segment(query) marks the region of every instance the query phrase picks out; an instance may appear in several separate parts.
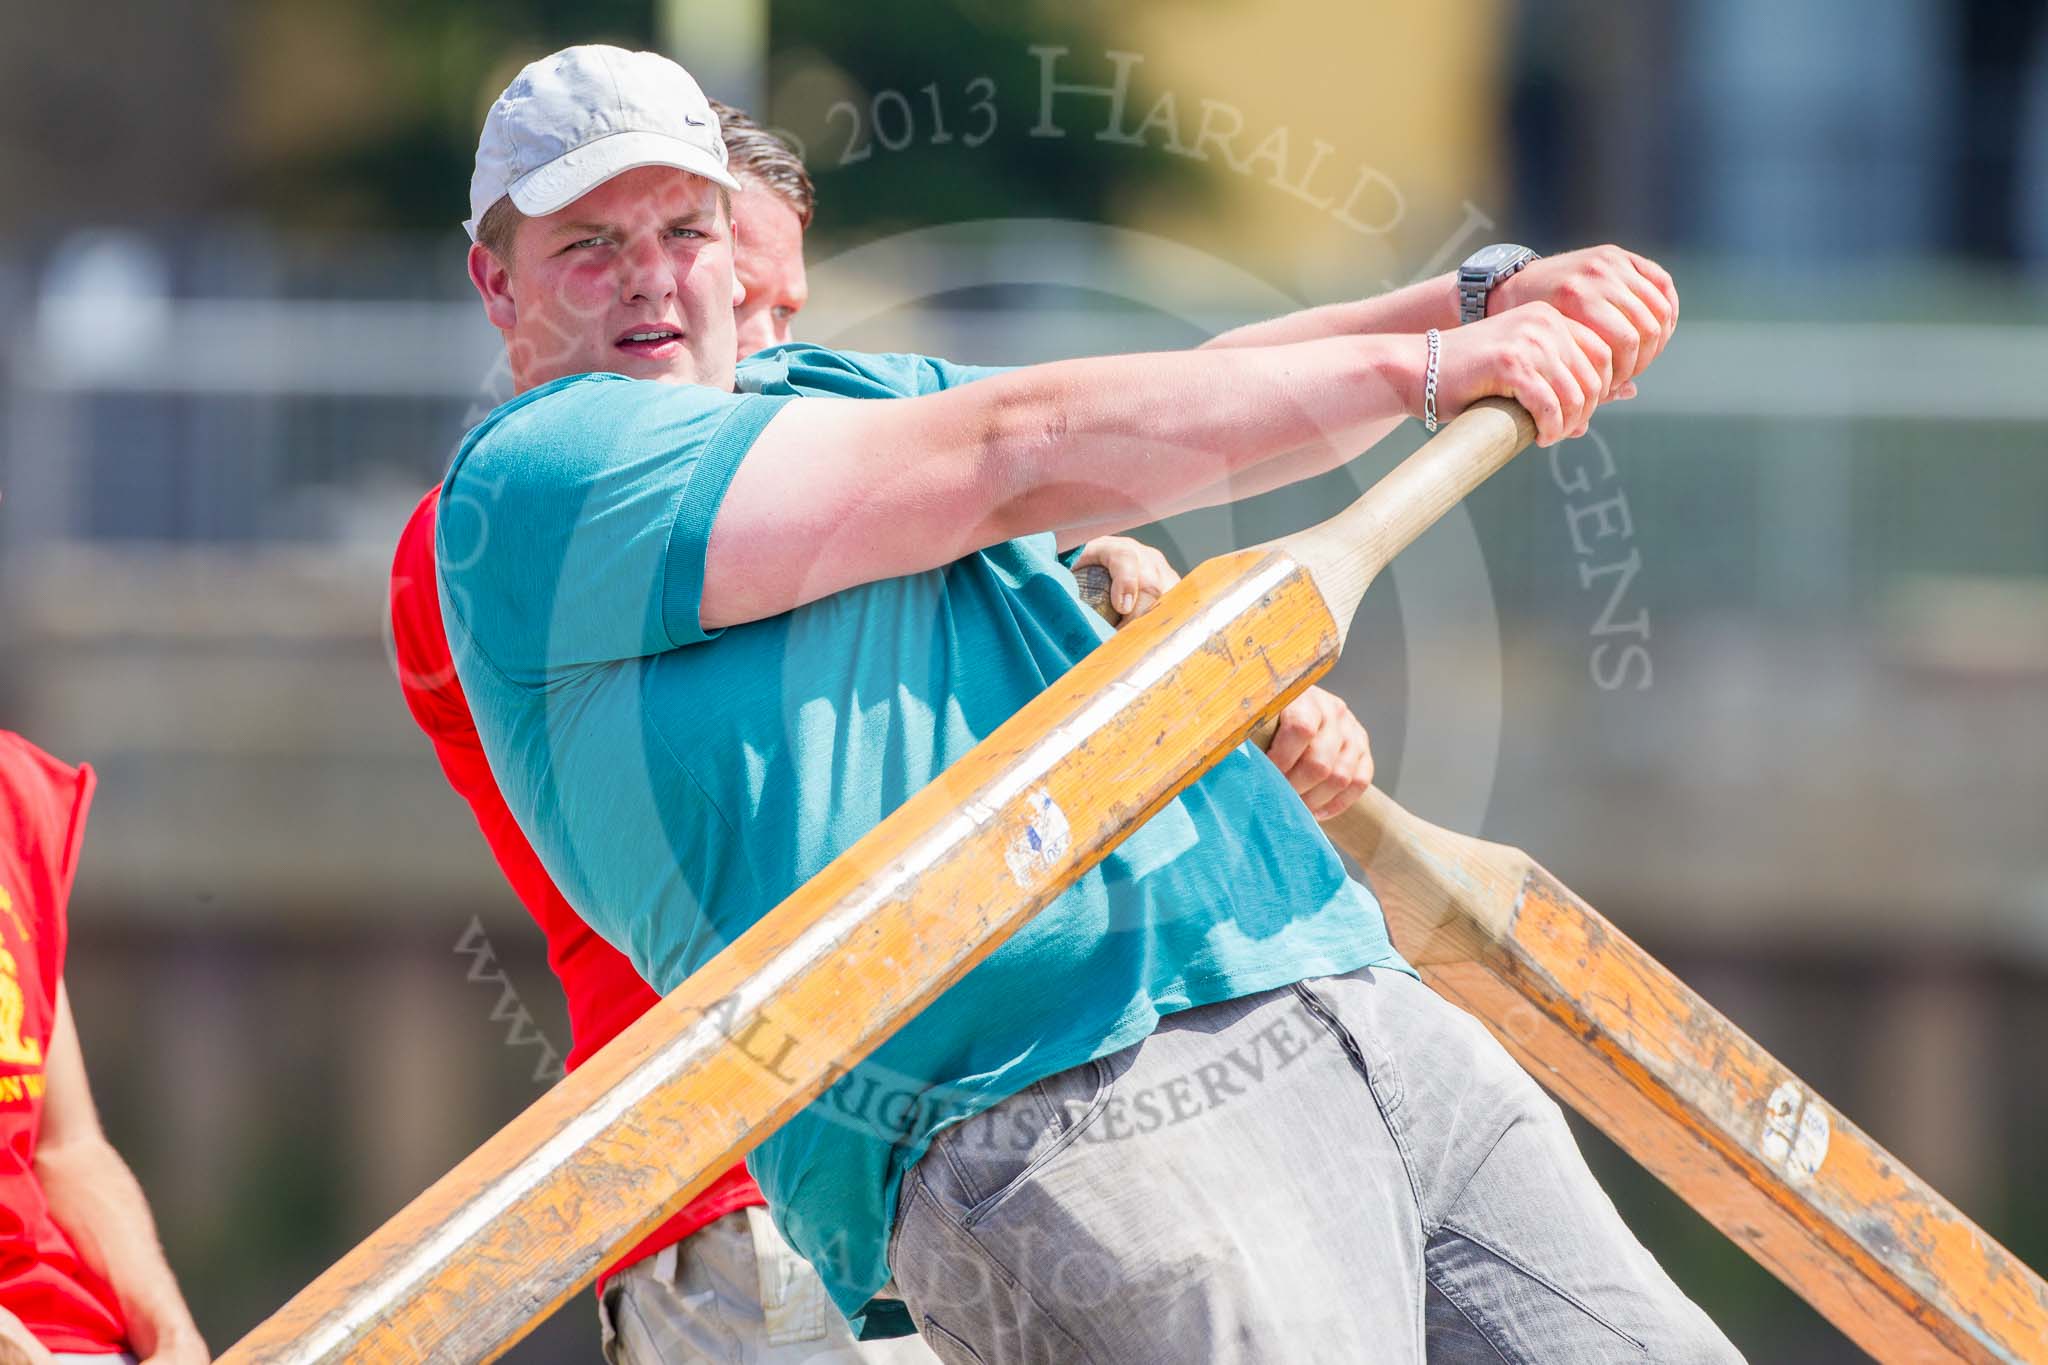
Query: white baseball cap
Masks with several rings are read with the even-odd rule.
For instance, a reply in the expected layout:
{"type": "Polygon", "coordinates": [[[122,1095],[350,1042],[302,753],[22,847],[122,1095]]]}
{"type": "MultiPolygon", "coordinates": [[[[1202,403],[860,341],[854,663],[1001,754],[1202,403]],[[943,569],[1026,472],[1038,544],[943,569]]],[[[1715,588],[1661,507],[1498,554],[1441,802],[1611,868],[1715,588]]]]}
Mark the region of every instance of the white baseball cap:
{"type": "Polygon", "coordinates": [[[569,47],[525,66],[492,105],[481,133],[470,190],[471,217],[463,224],[473,241],[483,215],[503,195],[529,217],[553,213],[623,171],[647,165],[674,166],[737,192],[718,119],[696,81],[677,63],[655,52],[631,52],[608,44],[569,47]]]}

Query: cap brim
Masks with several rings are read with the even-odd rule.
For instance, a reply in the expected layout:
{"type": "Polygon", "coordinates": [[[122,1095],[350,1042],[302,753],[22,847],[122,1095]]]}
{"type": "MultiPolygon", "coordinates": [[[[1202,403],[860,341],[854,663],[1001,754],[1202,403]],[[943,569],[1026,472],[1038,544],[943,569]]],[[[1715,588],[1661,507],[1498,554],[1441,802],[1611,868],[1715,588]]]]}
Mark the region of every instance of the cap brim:
{"type": "Polygon", "coordinates": [[[683,139],[652,131],[628,131],[603,137],[576,148],[517,179],[506,190],[514,206],[529,217],[554,213],[624,171],[651,165],[670,166],[707,179],[737,193],[740,184],[712,153],[683,139]]]}

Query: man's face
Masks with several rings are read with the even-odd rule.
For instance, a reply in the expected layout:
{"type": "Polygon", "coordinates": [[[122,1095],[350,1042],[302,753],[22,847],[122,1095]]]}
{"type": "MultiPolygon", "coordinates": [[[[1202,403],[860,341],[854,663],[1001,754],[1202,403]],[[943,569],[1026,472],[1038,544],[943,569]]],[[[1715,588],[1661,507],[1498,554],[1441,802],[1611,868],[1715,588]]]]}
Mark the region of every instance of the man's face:
{"type": "Polygon", "coordinates": [[[471,248],[470,272],[492,323],[504,334],[515,384],[520,391],[565,375],[609,371],[635,378],[732,388],[735,361],[733,235],[713,182],[671,167],[642,167],[619,174],[555,213],[522,221],[514,238],[509,268],[481,246],[471,248]]]}
{"type": "Polygon", "coordinates": [[[792,321],[807,301],[808,290],[803,257],[803,227],[795,210],[776,193],[750,180],[742,179],[742,191],[733,198],[733,212],[738,240],[734,270],[745,294],[735,311],[738,355],[744,357],[768,346],[790,341],[792,321]]]}

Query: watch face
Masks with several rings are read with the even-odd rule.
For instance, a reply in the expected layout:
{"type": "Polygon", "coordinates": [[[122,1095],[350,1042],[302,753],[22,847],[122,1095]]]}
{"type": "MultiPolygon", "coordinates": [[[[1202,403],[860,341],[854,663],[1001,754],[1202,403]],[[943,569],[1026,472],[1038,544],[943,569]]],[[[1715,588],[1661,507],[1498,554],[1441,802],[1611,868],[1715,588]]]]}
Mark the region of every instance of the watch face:
{"type": "Polygon", "coordinates": [[[1515,244],[1494,244],[1481,249],[1468,258],[1463,268],[1470,271],[1490,273],[1504,268],[1525,252],[1526,248],[1515,244]]]}

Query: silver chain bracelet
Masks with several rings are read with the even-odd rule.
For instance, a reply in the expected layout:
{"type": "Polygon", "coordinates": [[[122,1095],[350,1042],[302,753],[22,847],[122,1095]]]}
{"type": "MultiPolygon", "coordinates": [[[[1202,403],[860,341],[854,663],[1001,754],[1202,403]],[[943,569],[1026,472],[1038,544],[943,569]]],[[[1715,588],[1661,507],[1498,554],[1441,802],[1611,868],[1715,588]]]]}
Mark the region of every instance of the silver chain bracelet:
{"type": "Polygon", "coordinates": [[[1439,329],[1429,328],[1426,334],[1428,353],[1425,381],[1425,398],[1423,418],[1426,430],[1432,433],[1438,429],[1437,394],[1441,339],[1439,329]]]}

